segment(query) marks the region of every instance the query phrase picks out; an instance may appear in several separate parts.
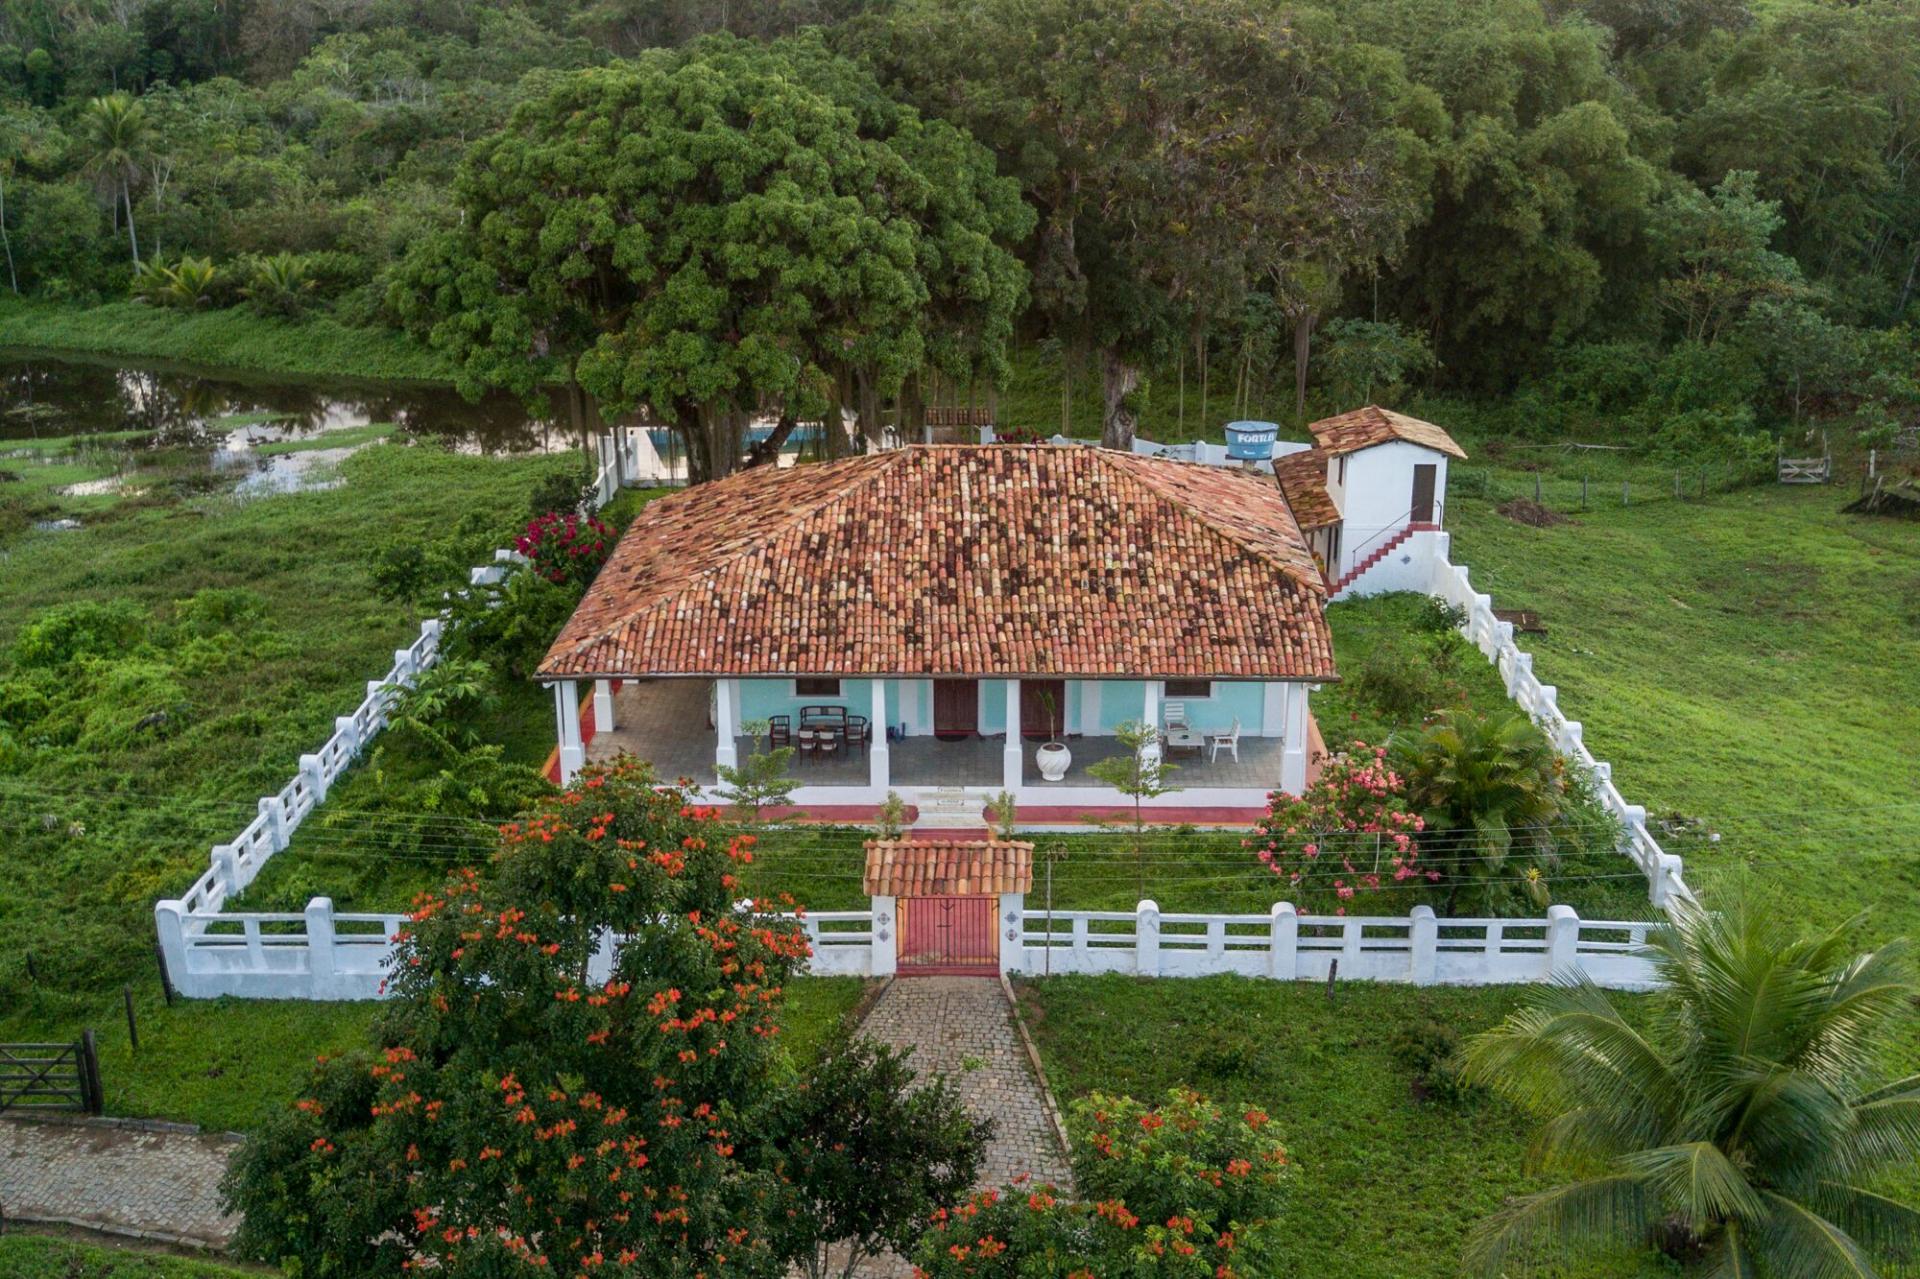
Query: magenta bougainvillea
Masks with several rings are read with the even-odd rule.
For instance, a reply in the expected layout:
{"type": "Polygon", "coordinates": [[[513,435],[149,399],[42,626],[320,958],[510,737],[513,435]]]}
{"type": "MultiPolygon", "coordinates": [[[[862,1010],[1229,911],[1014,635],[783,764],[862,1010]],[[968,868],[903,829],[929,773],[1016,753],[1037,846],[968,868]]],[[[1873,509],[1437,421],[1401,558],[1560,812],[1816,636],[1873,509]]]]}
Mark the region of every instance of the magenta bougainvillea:
{"type": "Polygon", "coordinates": [[[1356,740],[1347,751],[1333,757],[1303,795],[1274,792],[1254,837],[1245,842],[1262,863],[1293,886],[1331,889],[1339,914],[1357,893],[1377,891],[1391,884],[1439,880],[1439,871],[1420,866],[1418,837],[1426,827],[1408,795],[1407,781],[1389,765],[1385,749],[1356,740]]]}
{"type": "Polygon", "coordinates": [[[538,573],[554,582],[584,584],[591,581],[610,554],[615,540],[612,529],[596,517],[570,513],[550,512],[531,520],[516,541],[516,550],[530,560],[538,573]]]}

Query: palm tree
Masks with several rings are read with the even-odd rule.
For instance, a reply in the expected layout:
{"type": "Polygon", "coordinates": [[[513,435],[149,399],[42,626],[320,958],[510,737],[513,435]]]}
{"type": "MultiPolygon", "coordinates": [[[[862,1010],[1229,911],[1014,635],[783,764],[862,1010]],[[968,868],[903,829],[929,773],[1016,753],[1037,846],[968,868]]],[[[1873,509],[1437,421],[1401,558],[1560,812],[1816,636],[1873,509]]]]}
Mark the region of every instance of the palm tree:
{"type": "Polygon", "coordinates": [[[1416,736],[1396,742],[1395,769],[1407,779],[1410,797],[1420,808],[1434,846],[1447,846],[1451,883],[1447,906],[1451,909],[1463,889],[1473,885],[1490,904],[1503,883],[1543,892],[1545,882],[1534,876],[1537,866],[1529,865],[1521,875],[1508,879],[1509,860],[1516,849],[1538,855],[1552,850],[1552,825],[1560,815],[1565,791],[1560,761],[1539,730],[1525,716],[1480,717],[1463,710],[1443,711],[1416,736]]]}
{"type": "Polygon", "coordinates": [[[1690,910],[1648,942],[1663,987],[1656,1016],[1644,1032],[1624,1019],[1606,994],[1585,980],[1548,989],[1466,1048],[1467,1075],[1547,1118],[1535,1142],[1534,1161],[1569,1174],[1566,1183],[1516,1200],[1478,1229],[1468,1247],[1468,1269],[1488,1275],[1512,1271],[1545,1248],[1565,1252],[1592,1246],[1651,1244],[1713,1275],[1781,1279],[1875,1276],[1881,1263],[1911,1261],[1920,1249],[1920,1211],[1875,1187],[1878,1175],[1920,1159],[1920,1074],[1886,1083],[1878,1068],[1891,1035],[1916,991],[1900,972],[1905,946],[1899,941],[1867,955],[1851,953],[1847,925],[1815,938],[1786,940],[1776,921],[1738,900],[1721,914],[1690,910]]]}
{"type": "Polygon", "coordinates": [[[136,268],[141,261],[130,193],[140,177],[153,140],[153,131],[144,104],[124,92],[118,92],[91,100],[80,117],[78,135],[86,172],[105,185],[125,211],[132,258],[136,268]]]}

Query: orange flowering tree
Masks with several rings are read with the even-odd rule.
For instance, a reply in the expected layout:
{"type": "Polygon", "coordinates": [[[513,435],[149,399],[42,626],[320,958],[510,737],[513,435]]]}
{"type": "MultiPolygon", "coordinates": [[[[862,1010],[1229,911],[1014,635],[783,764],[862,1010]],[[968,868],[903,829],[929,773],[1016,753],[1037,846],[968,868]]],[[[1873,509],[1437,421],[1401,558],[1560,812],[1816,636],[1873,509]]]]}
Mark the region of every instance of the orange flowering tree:
{"type": "Polygon", "coordinates": [[[804,934],[792,920],[735,909],[741,866],[752,859],[752,841],[629,761],[587,772],[525,819],[506,826],[490,873],[462,872],[419,900],[400,935],[376,1050],[317,1064],[302,1098],[239,1151],[224,1190],[244,1219],[235,1247],[259,1259],[296,1260],[307,1279],[519,1275],[771,1277],[785,1269],[766,1224],[784,1217],[788,1194],[778,1175],[742,1155],[753,1110],[780,1075],[775,1045],[783,986],[808,954],[804,934]],[[609,935],[627,938],[614,954],[604,943],[609,935]]]}
{"type": "Polygon", "coordinates": [[[1159,1107],[1098,1093],[1073,1105],[1069,1121],[1074,1139],[1074,1171],[1083,1199],[1071,1201],[1051,1186],[1016,1185],[977,1194],[957,1208],[938,1210],[916,1253],[916,1275],[923,1279],[1248,1279],[1272,1272],[1270,1246],[1289,1175],[1288,1157],[1266,1114],[1253,1106],[1230,1111],[1190,1090],[1174,1089],[1159,1107]]]}
{"type": "Polygon", "coordinates": [[[1427,826],[1409,792],[1408,780],[1393,768],[1384,749],[1356,740],[1346,751],[1330,759],[1302,796],[1278,791],[1269,796],[1269,809],[1245,844],[1267,868],[1287,881],[1289,889],[1332,895],[1338,915],[1356,895],[1396,885],[1415,887],[1440,878],[1439,870],[1420,866],[1418,838],[1427,826]]]}

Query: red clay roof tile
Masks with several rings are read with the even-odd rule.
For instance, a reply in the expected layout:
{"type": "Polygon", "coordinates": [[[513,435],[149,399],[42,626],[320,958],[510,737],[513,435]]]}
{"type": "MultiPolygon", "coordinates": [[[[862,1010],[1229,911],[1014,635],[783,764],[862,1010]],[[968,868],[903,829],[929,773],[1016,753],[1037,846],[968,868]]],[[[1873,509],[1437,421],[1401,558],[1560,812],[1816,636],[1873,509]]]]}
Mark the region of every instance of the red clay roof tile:
{"type": "Polygon", "coordinates": [[[865,842],[866,861],[861,892],[870,896],[912,896],[1026,893],[1032,889],[1032,846],[1031,842],[871,840],[865,842]]]}
{"type": "Polygon", "coordinates": [[[1312,423],[1308,428],[1320,449],[1327,455],[1345,454],[1396,440],[1401,440],[1441,452],[1462,460],[1467,456],[1463,449],[1439,426],[1389,410],[1371,405],[1312,423]]]}
{"type": "Polygon", "coordinates": [[[757,468],[657,500],[642,510],[545,658],[538,677],[801,675],[1175,677],[1323,680],[1334,678],[1333,650],[1323,614],[1326,589],[1276,481],[1263,475],[1088,448],[992,445],[912,447],[849,460],[782,469],[757,468]]]}

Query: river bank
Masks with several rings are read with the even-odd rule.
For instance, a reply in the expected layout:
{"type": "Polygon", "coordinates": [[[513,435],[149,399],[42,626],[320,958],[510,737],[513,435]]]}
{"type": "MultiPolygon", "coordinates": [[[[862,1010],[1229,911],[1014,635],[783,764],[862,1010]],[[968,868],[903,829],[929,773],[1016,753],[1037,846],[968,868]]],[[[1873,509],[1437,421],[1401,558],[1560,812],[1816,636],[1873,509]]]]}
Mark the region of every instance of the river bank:
{"type": "Polygon", "coordinates": [[[199,312],[164,310],[131,301],[88,306],[25,300],[0,301],[0,346],[64,355],[174,360],[249,372],[451,384],[454,371],[443,357],[396,330],[377,327],[353,328],[326,317],[297,320],[268,319],[239,308],[199,312]]]}

